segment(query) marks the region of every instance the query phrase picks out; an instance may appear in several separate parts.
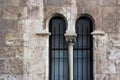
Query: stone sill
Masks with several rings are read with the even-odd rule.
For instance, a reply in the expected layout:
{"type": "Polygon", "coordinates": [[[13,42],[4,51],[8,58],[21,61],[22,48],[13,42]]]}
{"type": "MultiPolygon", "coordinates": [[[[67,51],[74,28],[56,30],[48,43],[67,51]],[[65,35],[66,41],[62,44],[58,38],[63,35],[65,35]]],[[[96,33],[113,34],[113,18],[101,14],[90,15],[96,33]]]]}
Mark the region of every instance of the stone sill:
{"type": "Polygon", "coordinates": [[[105,32],[104,31],[96,30],[94,31],[90,34],[95,35],[101,35],[101,36],[105,35],[105,32]]]}
{"type": "Polygon", "coordinates": [[[39,32],[41,33],[36,33],[36,35],[48,36],[52,34],[49,32],[39,32]]]}

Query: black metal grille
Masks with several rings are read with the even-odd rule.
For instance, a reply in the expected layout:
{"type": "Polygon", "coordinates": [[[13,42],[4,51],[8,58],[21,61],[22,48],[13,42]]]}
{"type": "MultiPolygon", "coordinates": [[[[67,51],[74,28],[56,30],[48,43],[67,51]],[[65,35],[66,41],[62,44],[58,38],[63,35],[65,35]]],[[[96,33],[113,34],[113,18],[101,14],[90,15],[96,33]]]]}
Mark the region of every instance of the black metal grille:
{"type": "Polygon", "coordinates": [[[92,58],[92,38],[91,34],[92,30],[92,25],[91,20],[84,17],[80,18],[79,18],[76,24],[77,40],[74,46],[74,67],[73,71],[74,69],[74,73],[73,77],[74,75],[74,80],[92,80],[93,77],[92,76],[93,73],[91,72],[93,72],[92,69],[93,64],[92,61],[93,63],[92,58]]]}
{"type": "Polygon", "coordinates": [[[50,61],[49,59],[50,63],[50,80],[69,80],[68,77],[69,79],[68,74],[68,52],[67,45],[65,40],[64,35],[66,29],[66,25],[64,19],[63,19],[59,17],[55,17],[51,19],[50,24],[50,29],[49,29],[51,33],[50,40],[50,49],[49,47],[50,51],[50,61]]]}

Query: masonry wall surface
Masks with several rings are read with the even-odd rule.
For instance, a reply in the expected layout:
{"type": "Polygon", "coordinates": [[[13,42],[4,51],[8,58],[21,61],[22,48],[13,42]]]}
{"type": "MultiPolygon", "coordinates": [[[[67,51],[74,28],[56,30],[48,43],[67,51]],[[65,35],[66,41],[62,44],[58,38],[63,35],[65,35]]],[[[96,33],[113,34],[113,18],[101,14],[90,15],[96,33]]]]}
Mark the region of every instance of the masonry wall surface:
{"type": "Polygon", "coordinates": [[[59,14],[63,15],[66,19],[68,25],[67,26],[66,34],[70,34],[71,35],[75,33],[75,23],[78,18],[84,14],[88,14],[92,16],[94,20],[93,22],[95,27],[94,31],[101,31],[105,32],[105,35],[98,37],[100,36],[95,36],[94,43],[95,44],[93,49],[94,51],[94,79],[97,80],[120,80],[120,0],[0,0],[0,80],[49,80],[49,75],[48,77],[49,71],[49,38],[49,21],[52,17],[57,15],[59,14]]]}

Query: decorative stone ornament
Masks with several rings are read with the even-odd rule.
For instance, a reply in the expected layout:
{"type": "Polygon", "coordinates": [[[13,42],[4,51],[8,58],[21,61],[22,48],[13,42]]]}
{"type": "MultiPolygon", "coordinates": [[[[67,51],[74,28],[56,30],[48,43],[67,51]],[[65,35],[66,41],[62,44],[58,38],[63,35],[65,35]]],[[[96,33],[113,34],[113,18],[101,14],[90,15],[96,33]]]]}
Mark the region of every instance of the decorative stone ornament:
{"type": "Polygon", "coordinates": [[[72,35],[68,34],[65,34],[66,40],[68,44],[68,51],[69,53],[68,52],[69,56],[69,79],[72,80],[73,80],[73,46],[76,41],[76,37],[77,37],[76,33],[72,35]]]}
{"type": "Polygon", "coordinates": [[[98,48],[98,46],[102,45],[104,42],[103,37],[105,36],[105,32],[104,31],[96,30],[91,33],[93,35],[94,41],[94,47],[97,48],[98,48]]]}
{"type": "Polygon", "coordinates": [[[65,37],[68,44],[74,43],[73,44],[73,46],[76,41],[77,34],[75,33],[76,34],[68,35],[70,34],[65,34],[65,37]]]}

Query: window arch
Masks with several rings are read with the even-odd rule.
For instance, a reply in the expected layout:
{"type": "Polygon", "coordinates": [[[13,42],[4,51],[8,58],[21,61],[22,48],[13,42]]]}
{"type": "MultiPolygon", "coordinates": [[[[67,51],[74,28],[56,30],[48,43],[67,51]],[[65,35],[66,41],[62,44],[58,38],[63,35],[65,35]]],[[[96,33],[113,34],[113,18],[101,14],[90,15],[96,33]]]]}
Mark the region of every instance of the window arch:
{"type": "Polygon", "coordinates": [[[76,31],[77,35],[76,42],[74,46],[74,67],[73,71],[74,70],[73,72],[74,80],[92,80],[93,78],[93,53],[92,49],[93,47],[93,43],[91,33],[93,29],[93,27],[92,20],[89,18],[85,16],[83,16],[79,18],[78,19],[76,23],[76,31]]]}
{"type": "Polygon", "coordinates": [[[66,29],[66,25],[65,21],[62,17],[57,16],[53,17],[50,21],[49,26],[49,31],[51,32],[50,41],[49,39],[50,46],[49,44],[50,48],[49,46],[50,51],[49,62],[50,60],[49,64],[50,62],[49,66],[50,64],[49,73],[50,71],[49,76],[50,80],[68,80],[68,55],[67,48],[67,44],[65,40],[64,34],[66,29]]]}

